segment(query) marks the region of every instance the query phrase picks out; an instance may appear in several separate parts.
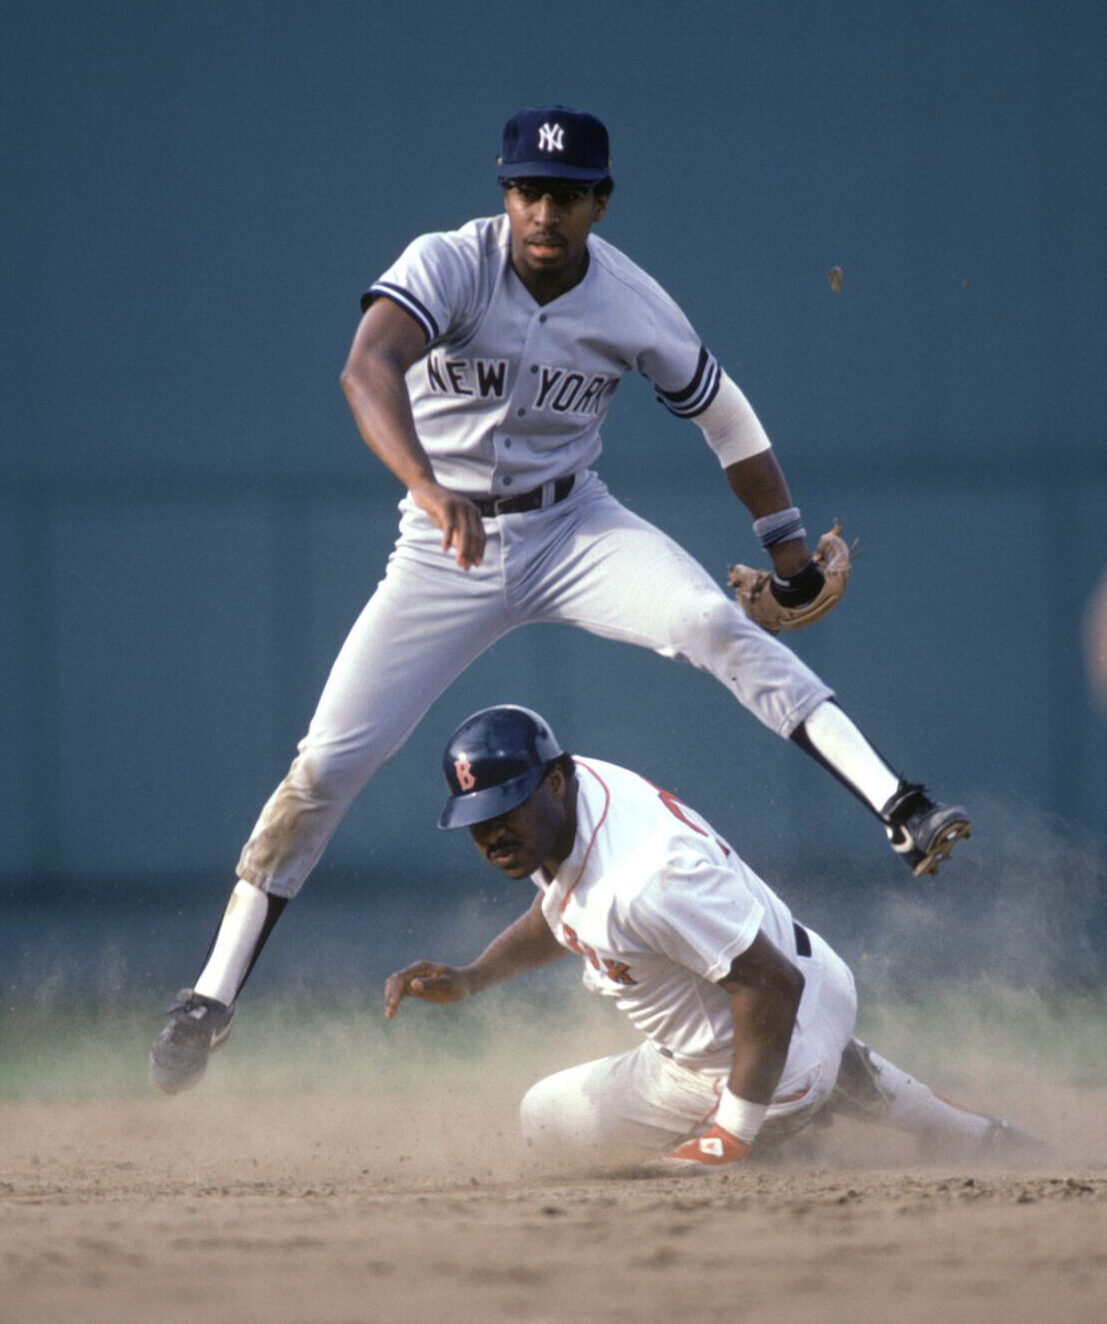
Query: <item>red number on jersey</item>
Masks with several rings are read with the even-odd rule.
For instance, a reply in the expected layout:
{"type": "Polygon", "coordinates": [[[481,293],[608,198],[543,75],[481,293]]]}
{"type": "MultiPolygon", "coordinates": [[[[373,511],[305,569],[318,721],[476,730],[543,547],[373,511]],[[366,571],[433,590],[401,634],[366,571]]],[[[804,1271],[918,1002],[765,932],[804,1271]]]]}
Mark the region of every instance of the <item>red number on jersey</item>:
{"type": "Polygon", "coordinates": [[[658,794],[660,799],[674,816],[691,828],[702,835],[708,835],[704,829],[691,820],[684,812],[684,808],[681,803],[673,793],[659,789],[658,794]]]}
{"type": "MultiPolygon", "coordinates": [[[[701,835],[709,835],[705,829],[690,819],[684,811],[684,806],[673,793],[658,789],[658,795],[664,805],[675,817],[701,835]]],[[[716,837],[714,839],[727,857],[731,851],[721,839],[716,837]]]]}

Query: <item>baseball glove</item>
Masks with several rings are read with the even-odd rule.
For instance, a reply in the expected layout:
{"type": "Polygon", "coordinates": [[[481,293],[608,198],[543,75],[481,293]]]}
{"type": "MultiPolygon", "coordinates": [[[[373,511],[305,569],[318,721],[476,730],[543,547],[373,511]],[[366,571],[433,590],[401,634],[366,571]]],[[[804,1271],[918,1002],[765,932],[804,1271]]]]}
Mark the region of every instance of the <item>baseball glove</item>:
{"type": "Polygon", "coordinates": [[[841,526],[837,521],[819,540],[813,558],[814,563],[822,573],[824,582],[815,596],[802,605],[785,606],[774,594],[772,587],[772,571],[764,569],[758,570],[742,565],[728,566],[728,584],[734,591],[734,596],[751,620],[772,634],[803,628],[820,619],[835,607],[843,595],[852,569],[852,561],[858,554],[857,543],[848,546],[841,536],[841,526]]]}

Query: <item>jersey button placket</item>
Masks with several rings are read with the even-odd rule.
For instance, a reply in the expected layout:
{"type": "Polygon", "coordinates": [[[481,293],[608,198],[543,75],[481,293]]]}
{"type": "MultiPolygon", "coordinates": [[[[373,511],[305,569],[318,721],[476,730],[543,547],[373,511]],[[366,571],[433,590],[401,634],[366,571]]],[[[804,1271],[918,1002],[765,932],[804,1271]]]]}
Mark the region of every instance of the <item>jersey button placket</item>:
{"type": "MultiPolygon", "coordinates": [[[[541,357],[533,343],[538,324],[546,324],[548,314],[538,313],[532,320],[523,348],[524,357],[534,356],[537,360],[541,357]]],[[[516,381],[516,388],[512,411],[515,418],[522,420],[528,416],[529,410],[528,403],[519,398],[524,395],[520,388],[523,378],[521,373],[516,381]]],[[[510,450],[513,443],[511,438],[496,436],[497,449],[510,450]]],[[[498,480],[498,486],[502,489],[508,489],[512,483],[512,476],[506,475],[498,480]]],[[[534,361],[529,364],[529,372],[532,377],[537,376],[540,370],[540,362],[534,361]]]]}

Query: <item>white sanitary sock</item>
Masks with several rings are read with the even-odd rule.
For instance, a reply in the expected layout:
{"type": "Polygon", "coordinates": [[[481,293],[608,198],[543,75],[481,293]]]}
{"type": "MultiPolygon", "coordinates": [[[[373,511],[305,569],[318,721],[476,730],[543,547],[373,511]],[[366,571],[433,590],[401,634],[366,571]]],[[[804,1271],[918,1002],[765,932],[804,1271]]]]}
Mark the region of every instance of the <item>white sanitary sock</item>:
{"type": "Polygon", "coordinates": [[[896,794],[900,778],[881,758],[850,719],[836,703],[825,701],[803,722],[803,729],[811,744],[826,763],[831,767],[877,812],[896,794]]]}
{"type": "Polygon", "coordinates": [[[269,899],[266,893],[249,883],[239,880],[232,892],[213,947],[202,972],[194,987],[195,992],[228,1005],[233,1003],[248,971],[269,912],[269,899]]]}
{"type": "Polygon", "coordinates": [[[869,1059],[888,1098],[888,1109],[884,1119],[888,1124],[924,1137],[939,1138],[951,1137],[981,1139],[992,1124],[992,1119],[943,1100],[928,1087],[870,1049],[869,1059]]]}

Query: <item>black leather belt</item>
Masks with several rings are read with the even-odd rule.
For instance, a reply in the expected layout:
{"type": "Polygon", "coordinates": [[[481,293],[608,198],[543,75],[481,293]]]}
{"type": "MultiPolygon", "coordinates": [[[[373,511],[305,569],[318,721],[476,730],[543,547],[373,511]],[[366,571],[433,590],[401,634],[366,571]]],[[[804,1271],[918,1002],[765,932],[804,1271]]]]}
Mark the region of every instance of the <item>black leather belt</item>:
{"type": "MultiPolygon", "coordinates": [[[[524,493],[509,497],[469,497],[483,518],[489,518],[504,514],[523,513],[541,508],[544,488],[540,486],[524,493]]],[[[571,493],[575,482],[575,474],[555,480],[551,505],[561,502],[571,493]]]]}

